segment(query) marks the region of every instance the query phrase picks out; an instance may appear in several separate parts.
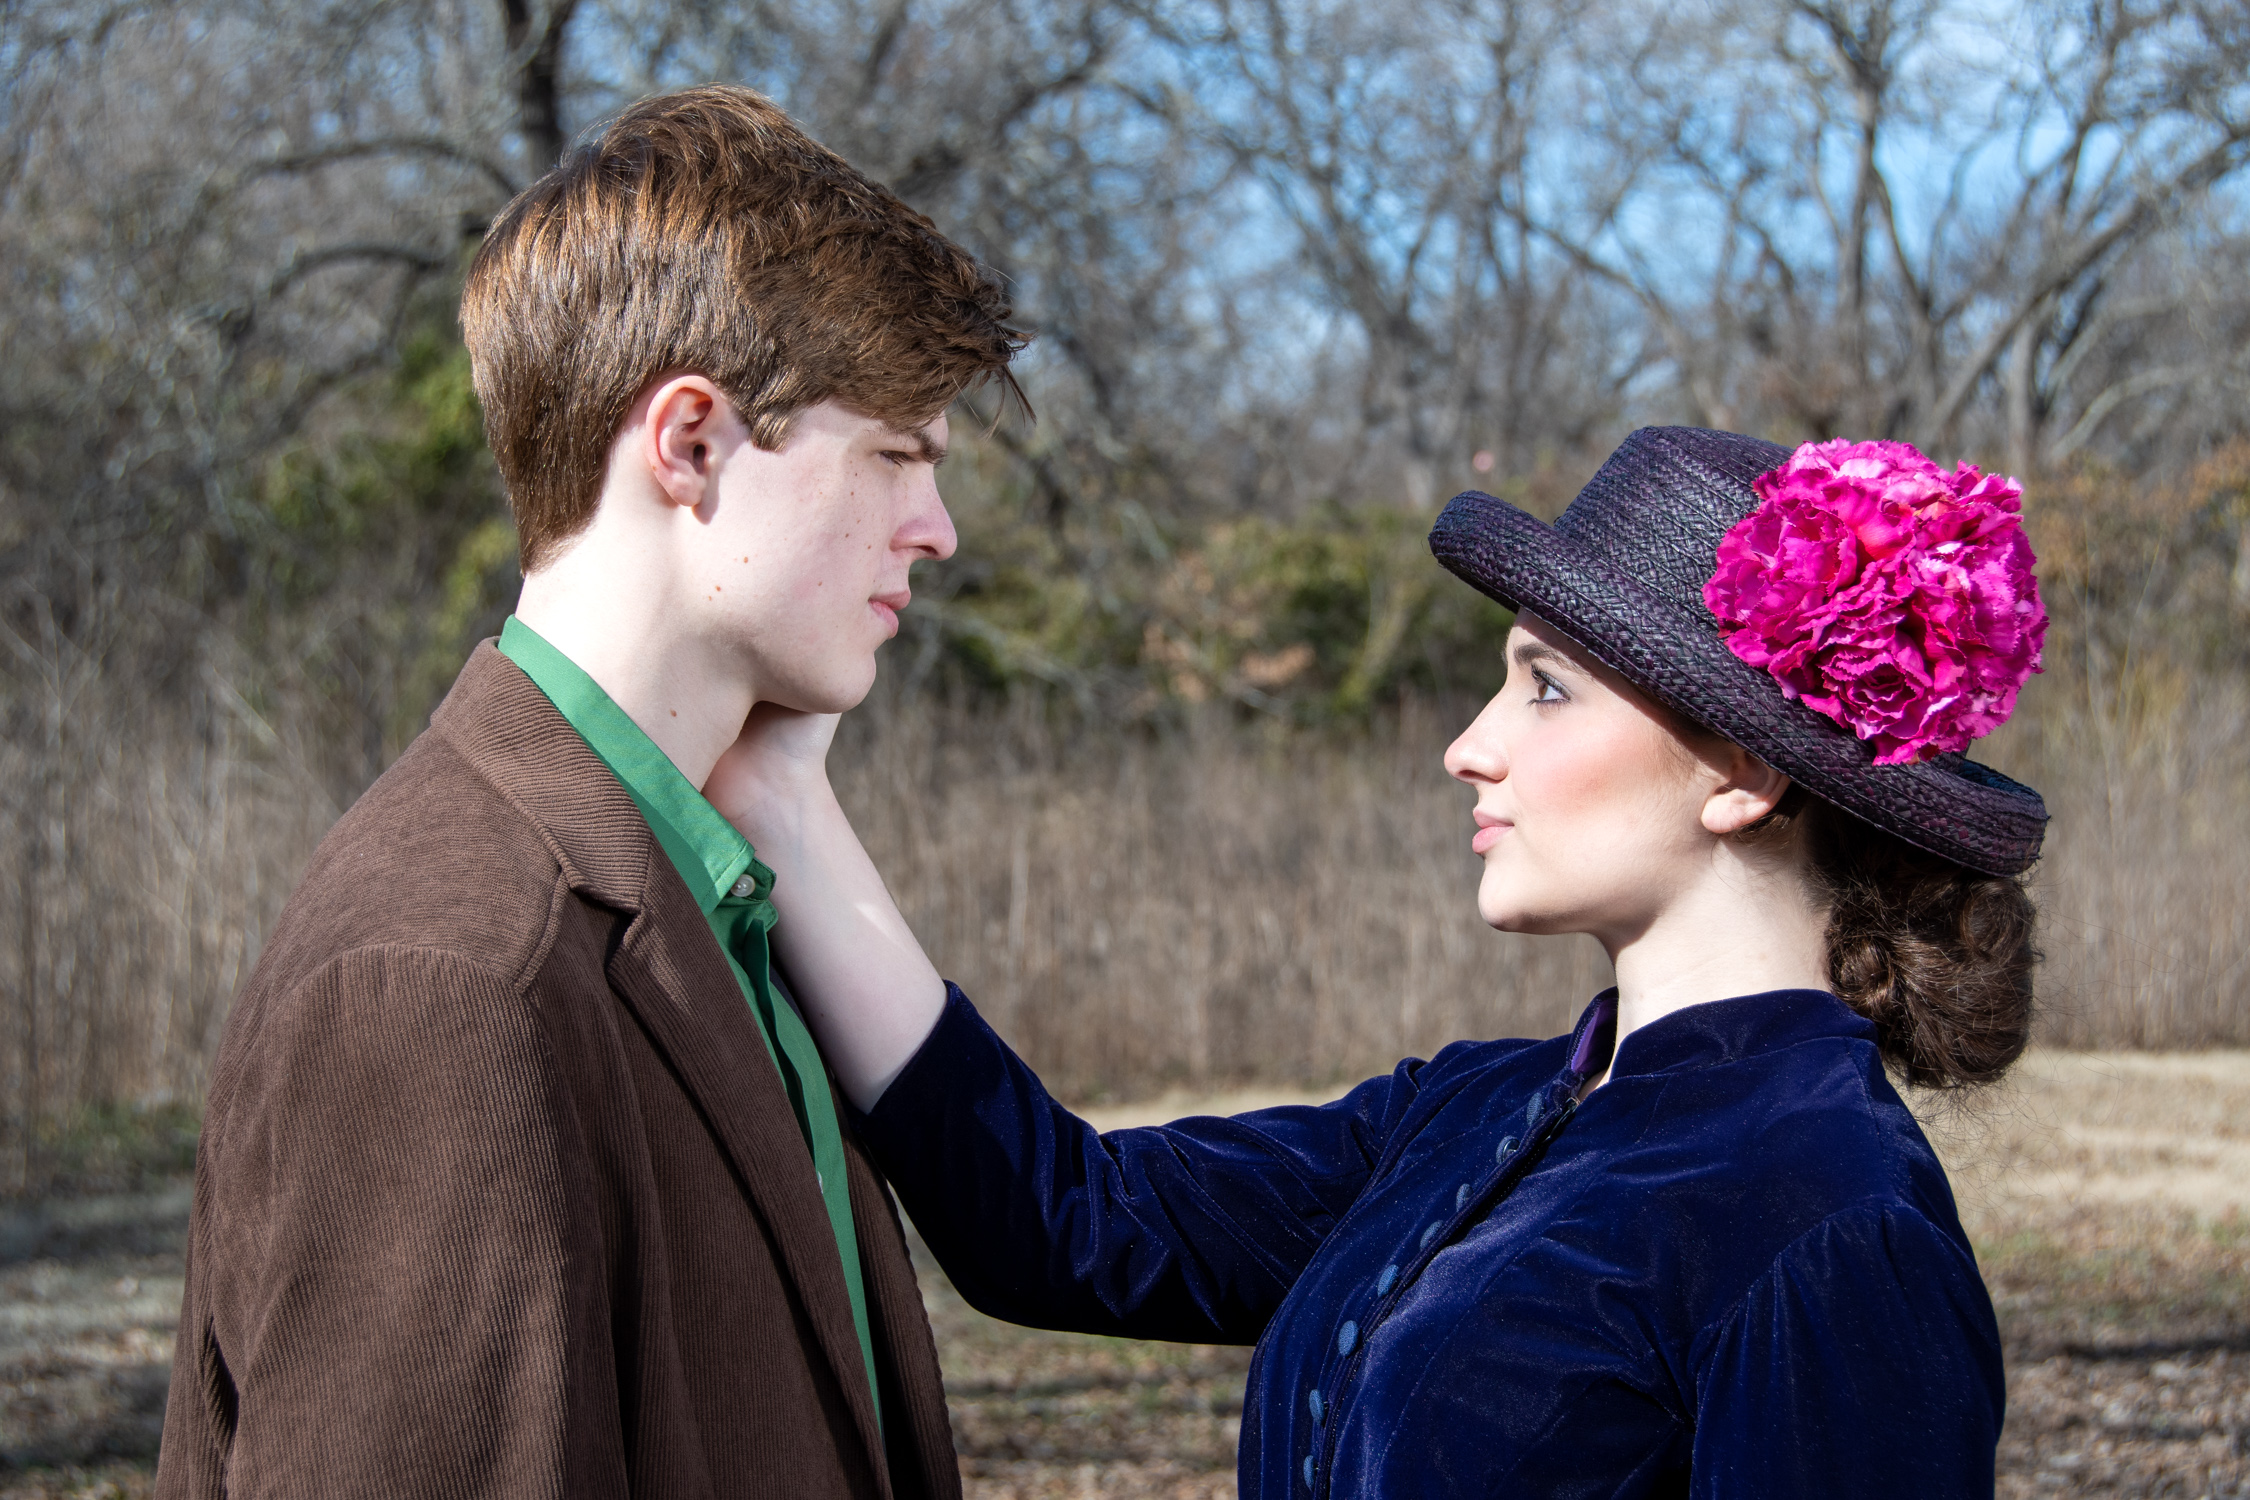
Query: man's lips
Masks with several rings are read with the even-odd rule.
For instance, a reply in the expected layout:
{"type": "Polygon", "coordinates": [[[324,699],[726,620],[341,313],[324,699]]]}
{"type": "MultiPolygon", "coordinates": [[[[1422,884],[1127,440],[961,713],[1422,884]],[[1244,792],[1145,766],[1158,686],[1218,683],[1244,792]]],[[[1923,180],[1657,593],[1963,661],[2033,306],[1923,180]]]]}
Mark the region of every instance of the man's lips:
{"type": "Polygon", "coordinates": [[[1513,824],[1479,809],[1473,816],[1479,830],[1472,839],[1472,851],[1480,856],[1490,851],[1512,829],[1513,824]]]}
{"type": "Polygon", "coordinates": [[[902,591],[897,593],[874,597],[870,601],[870,608],[886,626],[886,637],[896,636],[898,628],[898,614],[910,601],[910,592],[902,591]]]}

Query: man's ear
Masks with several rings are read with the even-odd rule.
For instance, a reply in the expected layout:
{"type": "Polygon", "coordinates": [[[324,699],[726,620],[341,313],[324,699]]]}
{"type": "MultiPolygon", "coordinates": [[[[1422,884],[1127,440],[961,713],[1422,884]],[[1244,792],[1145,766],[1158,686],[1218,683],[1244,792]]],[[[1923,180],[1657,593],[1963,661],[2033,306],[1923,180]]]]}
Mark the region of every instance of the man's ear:
{"type": "Polygon", "coordinates": [[[650,393],[645,420],[640,427],[640,455],[656,485],[670,502],[693,511],[702,507],[708,498],[722,460],[744,434],[731,405],[706,376],[684,373],[661,380],[650,393]]]}
{"type": "Polygon", "coordinates": [[[1774,811],[1791,785],[1791,779],[1740,747],[1730,745],[1724,768],[1725,778],[1707,797],[1700,820],[1708,832],[1724,837],[1740,831],[1774,811]]]}

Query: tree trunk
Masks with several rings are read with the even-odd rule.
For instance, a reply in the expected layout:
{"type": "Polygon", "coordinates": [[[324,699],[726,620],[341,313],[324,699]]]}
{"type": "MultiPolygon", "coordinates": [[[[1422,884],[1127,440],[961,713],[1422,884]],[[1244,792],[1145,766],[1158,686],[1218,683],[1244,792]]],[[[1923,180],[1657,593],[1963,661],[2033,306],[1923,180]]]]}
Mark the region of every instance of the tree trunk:
{"type": "Polygon", "coordinates": [[[2038,349],[2037,319],[2026,319],[2013,335],[2006,377],[2007,460],[2011,473],[2019,477],[2029,474],[2034,466],[2037,442],[2037,418],[2034,368],[2038,349]]]}
{"type": "Polygon", "coordinates": [[[502,0],[506,21],[506,37],[510,58],[517,61],[518,124],[537,172],[542,174],[559,161],[568,142],[561,120],[559,101],[559,69],[563,39],[578,0],[554,0],[535,36],[535,16],[531,0],[502,0]]]}

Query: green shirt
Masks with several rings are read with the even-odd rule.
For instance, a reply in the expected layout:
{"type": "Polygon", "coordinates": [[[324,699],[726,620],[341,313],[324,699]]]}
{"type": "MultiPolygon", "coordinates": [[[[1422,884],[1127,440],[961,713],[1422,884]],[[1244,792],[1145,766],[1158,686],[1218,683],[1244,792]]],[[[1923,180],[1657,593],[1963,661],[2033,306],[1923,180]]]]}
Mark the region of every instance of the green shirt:
{"type": "Polygon", "coordinates": [[[503,628],[498,648],[537,685],[627,791],[703,912],[757,1021],[810,1151],[841,1261],[869,1385],[880,1412],[864,1283],[850,1203],[840,1125],[821,1058],[809,1031],[793,1006],[776,996],[771,980],[769,939],[777,915],[771,899],[774,877],[749,844],[592,678],[524,623],[511,616],[503,628]]]}

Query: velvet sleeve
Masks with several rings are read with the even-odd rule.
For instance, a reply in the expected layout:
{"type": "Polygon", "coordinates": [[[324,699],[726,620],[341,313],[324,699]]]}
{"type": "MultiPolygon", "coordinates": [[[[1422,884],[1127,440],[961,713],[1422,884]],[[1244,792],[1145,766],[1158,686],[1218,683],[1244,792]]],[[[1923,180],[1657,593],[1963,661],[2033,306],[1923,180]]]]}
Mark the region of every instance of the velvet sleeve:
{"type": "Polygon", "coordinates": [[[1834,1214],[1789,1246],[1715,1331],[1699,1380],[1691,1491],[1698,1500],[1764,1496],[1989,1497],[1994,1493],[1996,1449],[2004,1410],[2003,1356],[1988,1297],[1968,1249],[1912,1208],[1883,1203],[1834,1214]]]}
{"type": "Polygon", "coordinates": [[[957,988],[950,988],[946,1008],[930,1037],[859,1125],[860,1134],[954,1284],[972,1305],[992,1316],[1027,1325],[1143,1338],[1216,1343],[1253,1343],[1312,1255],[1367,1181],[1388,1136],[1416,1095],[1419,1063],[1409,1062],[1327,1106],[1274,1108],[1229,1118],[1201,1117],[1103,1135],[1056,1103],[1027,1066],[992,1032],[957,988]]]}

